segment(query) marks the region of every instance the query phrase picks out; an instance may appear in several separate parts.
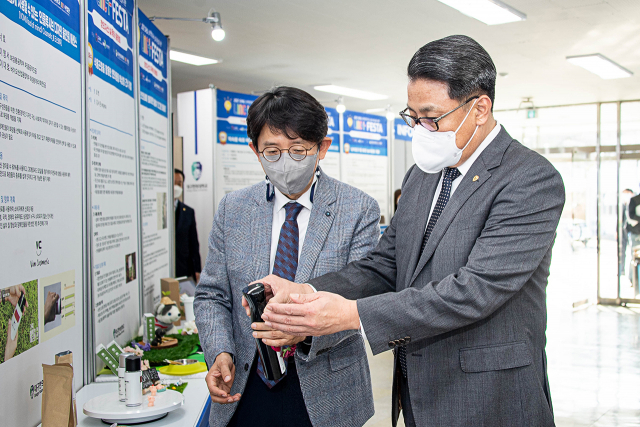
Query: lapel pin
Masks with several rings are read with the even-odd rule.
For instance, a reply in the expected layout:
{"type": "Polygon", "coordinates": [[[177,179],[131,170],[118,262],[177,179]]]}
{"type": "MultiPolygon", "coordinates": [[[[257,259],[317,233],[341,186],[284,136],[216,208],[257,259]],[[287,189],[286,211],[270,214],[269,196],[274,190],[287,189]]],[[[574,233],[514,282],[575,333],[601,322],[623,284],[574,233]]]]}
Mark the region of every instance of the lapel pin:
{"type": "Polygon", "coordinates": [[[474,176],[472,181],[474,182],[478,181],[479,177],[477,174],[476,176],[474,176]]]}
{"type": "Polygon", "coordinates": [[[332,214],[328,211],[324,213],[326,214],[325,215],[328,217],[332,214]]]}

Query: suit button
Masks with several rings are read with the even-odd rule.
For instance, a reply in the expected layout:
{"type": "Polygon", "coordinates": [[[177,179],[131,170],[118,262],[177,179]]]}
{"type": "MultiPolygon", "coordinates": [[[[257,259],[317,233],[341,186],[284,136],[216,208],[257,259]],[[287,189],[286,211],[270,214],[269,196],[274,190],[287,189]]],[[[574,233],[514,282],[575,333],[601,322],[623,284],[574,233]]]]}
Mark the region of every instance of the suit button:
{"type": "Polygon", "coordinates": [[[396,346],[394,345],[396,345],[394,341],[390,341],[388,344],[389,347],[392,348],[396,346]]]}
{"type": "Polygon", "coordinates": [[[411,337],[408,336],[404,338],[407,344],[408,343],[411,341],[411,337]]]}
{"type": "Polygon", "coordinates": [[[244,367],[244,370],[247,371],[249,370],[249,365],[247,362],[244,367]]]}

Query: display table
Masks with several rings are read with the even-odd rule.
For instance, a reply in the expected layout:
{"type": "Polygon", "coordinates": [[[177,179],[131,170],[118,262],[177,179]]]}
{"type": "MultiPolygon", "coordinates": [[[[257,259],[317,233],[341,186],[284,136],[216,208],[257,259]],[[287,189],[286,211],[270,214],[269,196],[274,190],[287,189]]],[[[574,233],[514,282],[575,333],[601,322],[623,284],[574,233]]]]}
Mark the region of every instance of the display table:
{"type": "MultiPolygon", "coordinates": [[[[165,417],[159,420],[143,424],[140,426],[159,427],[207,427],[210,407],[210,396],[204,379],[188,379],[188,385],[183,393],[185,400],[182,407],[171,412],[165,417]]],[[[76,397],[78,417],[78,426],[85,427],[103,427],[106,425],[99,419],[91,418],[86,416],[82,410],[84,403],[100,395],[108,393],[117,392],[118,388],[117,383],[92,383],[85,386],[77,393],[76,397]]],[[[180,377],[174,377],[176,381],[180,377]]]]}

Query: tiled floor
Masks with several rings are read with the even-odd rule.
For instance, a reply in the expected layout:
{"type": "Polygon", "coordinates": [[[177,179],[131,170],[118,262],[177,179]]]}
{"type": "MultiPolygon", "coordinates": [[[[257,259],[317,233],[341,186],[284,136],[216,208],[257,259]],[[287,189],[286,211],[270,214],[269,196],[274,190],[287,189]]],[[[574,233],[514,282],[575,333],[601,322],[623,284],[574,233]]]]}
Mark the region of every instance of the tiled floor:
{"type": "MultiPolygon", "coordinates": [[[[549,375],[556,422],[557,427],[585,427],[640,426],[640,345],[639,341],[640,321],[640,308],[593,306],[574,312],[564,304],[549,307],[547,355],[549,364],[549,375]]],[[[391,351],[375,356],[369,353],[376,410],[375,416],[367,422],[366,427],[390,427],[390,391],[392,364],[391,351]]]]}

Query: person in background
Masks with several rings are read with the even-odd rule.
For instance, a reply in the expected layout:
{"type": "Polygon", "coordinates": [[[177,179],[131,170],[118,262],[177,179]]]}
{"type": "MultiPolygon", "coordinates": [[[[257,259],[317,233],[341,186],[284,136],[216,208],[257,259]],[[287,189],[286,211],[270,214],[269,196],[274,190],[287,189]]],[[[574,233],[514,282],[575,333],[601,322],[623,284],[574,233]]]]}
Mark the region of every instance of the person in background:
{"type": "Polygon", "coordinates": [[[638,223],[632,220],[632,224],[629,220],[629,206],[631,199],[635,196],[634,191],[628,188],[622,191],[621,199],[622,221],[621,249],[620,258],[621,262],[619,267],[620,271],[620,276],[624,276],[626,271],[627,266],[626,259],[628,246],[631,240],[632,234],[635,229],[634,226],[638,223]]]}
{"type": "Polygon", "coordinates": [[[319,167],[332,142],[327,137],[328,119],[323,106],[308,93],[293,87],[277,87],[257,98],[249,108],[247,122],[250,145],[267,176],[267,181],[225,195],[216,213],[209,239],[209,251],[194,303],[196,322],[209,371],[206,380],[211,396],[210,426],[215,427],[261,427],[282,426],[351,427],[362,426],[374,413],[370,374],[363,338],[357,329],[317,338],[293,337],[265,328],[263,321],[252,325],[245,311],[242,290],[253,281],[271,272],[289,280],[302,282],[339,269],[349,262],[362,258],[375,247],[378,240],[380,211],[377,202],[362,191],[327,176],[319,167]],[[286,374],[280,381],[270,381],[264,376],[254,337],[271,346],[278,347],[285,360],[286,374]]]}
{"type": "Polygon", "coordinates": [[[190,277],[194,279],[196,284],[199,283],[201,270],[201,262],[197,232],[195,214],[194,210],[179,200],[183,192],[184,176],[183,172],[178,169],[174,169],[174,197],[175,219],[176,277],[190,277]]]}
{"type": "Polygon", "coordinates": [[[401,195],[401,189],[397,189],[394,193],[394,214],[396,210],[397,212],[398,205],[401,195]]]}

